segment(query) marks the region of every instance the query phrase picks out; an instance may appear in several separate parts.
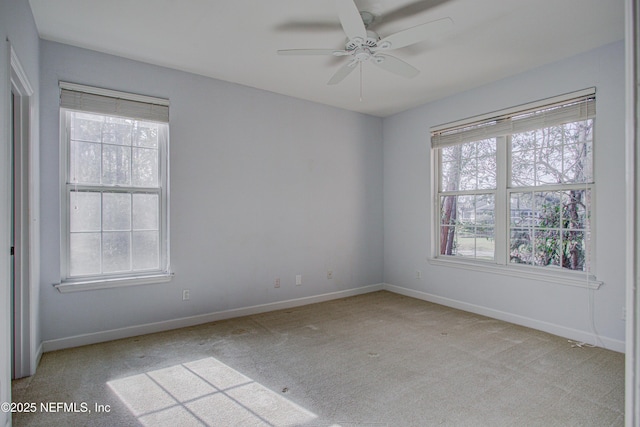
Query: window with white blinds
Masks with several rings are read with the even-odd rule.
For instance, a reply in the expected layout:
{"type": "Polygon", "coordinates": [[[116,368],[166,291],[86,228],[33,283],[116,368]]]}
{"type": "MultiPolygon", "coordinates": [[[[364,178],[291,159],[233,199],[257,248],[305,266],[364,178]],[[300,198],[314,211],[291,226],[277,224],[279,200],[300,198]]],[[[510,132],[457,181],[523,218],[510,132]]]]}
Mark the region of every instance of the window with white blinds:
{"type": "Polygon", "coordinates": [[[442,260],[462,260],[515,268],[533,268],[554,271],[593,273],[593,256],[594,226],[591,207],[594,196],[593,151],[596,109],[595,88],[582,91],[436,127],[431,129],[431,144],[434,161],[434,201],[438,208],[434,223],[433,256],[442,260]]]}
{"type": "Polygon", "coordinates": [[[67,285],[77,283],[85,284],[108,280],[111,285],[137,279],[156,278],[169,275],[168,178],[169,104],[167,100],[60,82],[62,169],[65,173],[62,185],[63,223],[63,246],[61,291],[67,285]]]}

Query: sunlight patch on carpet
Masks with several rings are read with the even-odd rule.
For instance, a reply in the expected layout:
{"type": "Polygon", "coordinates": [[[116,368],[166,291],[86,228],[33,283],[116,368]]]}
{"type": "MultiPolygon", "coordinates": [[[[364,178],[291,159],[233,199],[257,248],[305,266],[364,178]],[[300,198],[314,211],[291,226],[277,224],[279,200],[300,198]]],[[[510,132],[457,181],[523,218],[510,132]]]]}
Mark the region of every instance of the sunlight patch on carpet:
{"type": "Polygon", "coordinates": [[[207,358],[107,382],[109,387],[138,419],[145,426],[179,426],[267,425],[290,426],[302,425],[318,418],[315,414],[303,408],[214,358],[207,358]]]}

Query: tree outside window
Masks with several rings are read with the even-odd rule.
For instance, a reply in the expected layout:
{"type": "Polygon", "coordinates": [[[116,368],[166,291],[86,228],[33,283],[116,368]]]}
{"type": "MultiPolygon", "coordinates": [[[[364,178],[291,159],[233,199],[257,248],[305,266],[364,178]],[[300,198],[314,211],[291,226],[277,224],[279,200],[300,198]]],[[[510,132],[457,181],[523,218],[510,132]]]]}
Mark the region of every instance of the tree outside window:
{"type": "Polygon", "coordinates": [[[501,265],[523,265],[589,272],[592,235],[591,202],[593,194],[593,138],[595,119],[595,100],[593,96],[496,118],[434,133],[432,143],[437,160],[437,199],[439,212],[436,248],[439,256],[494,262],[501,265]]]}

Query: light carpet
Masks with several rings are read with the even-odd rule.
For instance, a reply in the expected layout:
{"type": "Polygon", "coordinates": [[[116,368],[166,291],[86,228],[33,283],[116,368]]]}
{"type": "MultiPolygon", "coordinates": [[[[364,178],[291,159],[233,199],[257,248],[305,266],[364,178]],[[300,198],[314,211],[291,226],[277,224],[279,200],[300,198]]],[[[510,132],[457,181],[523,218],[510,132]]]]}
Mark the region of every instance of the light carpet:
{"type": "Polygon", "coordinates": [[[565,338],[384,291],[181,329],[44,354],[36,375],[13,382],[13,401],[37,406],[35,412],[13,414],[14,426],[312,426],[373,427],[394,426],[622,426],[624,422],[624,355],[600,348],[574,348],[565,338]]]}

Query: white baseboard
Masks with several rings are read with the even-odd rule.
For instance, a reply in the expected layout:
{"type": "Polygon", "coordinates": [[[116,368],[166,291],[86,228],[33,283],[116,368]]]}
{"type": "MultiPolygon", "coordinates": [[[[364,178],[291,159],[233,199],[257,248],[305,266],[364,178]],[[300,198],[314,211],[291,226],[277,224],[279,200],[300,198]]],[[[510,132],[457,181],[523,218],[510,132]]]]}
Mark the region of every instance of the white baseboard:
{"type": "MultiPolygon", "coordinates": [[[[39,360],[43,352],[47,352],[147,334],[192,326],[222,320],[290,308],[383,290],[427,301],[528,327],[577,341],[592,343],[595,339],[591,332],[578,330],[547,322],[460,301],[386,283],[381,283],[363,287],[313,296],[205,314],[170,320],[127,327],[45,341],[39,346],[37,358],[39,360]]],[[[599,336],[599,340],[604,348],[623,353],[625,352],[625,341],[599,336]]]]}
{"type": "Polygon", "coordinates": [[[385,284],[381,283],[347,290],[265,304],[210,313],[158,322],[132,326],[104,331],[44,341],[42,349],[46,352],[58,350],[103,342],[186,327],[227,319],[262,313],[277,310],[290,308],[342,298],[383,290],[385,284]]]}
{"type": "MultiPolygon", "coordinates": [[[[424,292],[384,283],[383,289],[391,292],[427,301],[473,313],[497,319],[538,330],[579,342],[594,343],[594,335],[590,332],[578,330],[547,322],[489,308],[431,294],[424,292]]],[[[597,344],[607,349],[622,353],[625,353],[625,342],[623,341],[602,336],[598,336],[600,342],[597,344]]]]}

